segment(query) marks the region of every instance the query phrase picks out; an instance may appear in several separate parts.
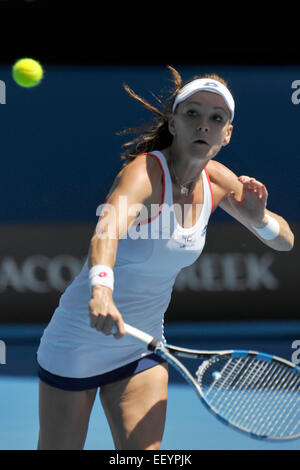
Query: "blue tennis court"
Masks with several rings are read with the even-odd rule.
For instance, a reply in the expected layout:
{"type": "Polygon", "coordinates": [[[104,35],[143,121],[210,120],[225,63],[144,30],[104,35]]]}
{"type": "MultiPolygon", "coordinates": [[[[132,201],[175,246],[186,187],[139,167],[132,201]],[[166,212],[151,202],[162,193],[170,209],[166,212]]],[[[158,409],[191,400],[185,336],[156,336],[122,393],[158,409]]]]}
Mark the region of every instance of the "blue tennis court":
{"type": "MultiPolygon", "coordinates": [[[[35,450],[38,436],[38,380],[35,374],[35,355],[44,325],[6,325],[1,327],[1,337],[6,345],[6,364],[0,366],[0,450],[35,450]]],[[[277,443],[255,440],[225,426],[216,420],[201,404],[195,393],[183,380],[176,371],[170,369],[170,379],[167,418],[162,450],[174,450],[178,449],[201,450],[300,450],[300,439],[282,443],[277,443]]],[[[289,360],[296,351],[293,347],[293,343],[300,338],[300,322],[296,321],[276,322],[224,323],[170,324],[166,326],[166,337],[169,343],[192,348],[211,349],[224,349],[233,348],[258,350],[278,355],[289,360]]],[[[96,399],[91,418],[89,431],[85,447],[86,450],[114,450],[112,438],[99,400],[96,399]]]]}

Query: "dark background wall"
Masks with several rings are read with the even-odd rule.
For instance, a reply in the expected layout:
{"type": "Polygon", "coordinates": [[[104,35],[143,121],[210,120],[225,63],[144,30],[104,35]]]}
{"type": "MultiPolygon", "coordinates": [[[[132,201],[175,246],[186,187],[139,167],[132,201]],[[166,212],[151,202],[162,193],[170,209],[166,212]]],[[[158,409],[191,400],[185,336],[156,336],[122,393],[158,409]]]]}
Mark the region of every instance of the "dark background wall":
{"type": "Polygon", "coordinates": [[[71,9],[67,2],[4,2],[0,3],[1,23],[0,79],[5,85],[5,104],[0,104],[1,145],[0,268],[0,321],[46,321],[50,318],[62,292],[79,270],[86,255],[89,239],[96,221],[96,208],[102,202],[121,164],[120,155],[124,138],[116,135],[119,130],[149,121],[153,117],[125,93],[123,83],[127,83],[137,92],[153,102],[152,93],[165,96],[170,86],[168,64],[175,66],[184,79],[207,72],[216,72],[226,79],[236,99],[236,114],[231,144],[218,155],[218,159],[239,175],[250,175],[265,183],[269,192],[268,208],[286,218],[297,235],[293,252],[283,253],[271,251],[219,209],[213,215],[208,233],[206,250],[195,265],[181,273],[176,283],[173,298],[167,316],[172,320],[273,318],[298,318],[297,294],[299,281],[297,234],[299,229],[300,161],[299,144],[300,104],[294,82],[300,79],[300,67],[296,41],[279,41],[275,30],[270,34],[255,23],[256,37],[242,29],[243,21],[237,22],[233,31],[223,16],[203,30],[203,15],[198,17],[187,13],[179,18],[154,9],[154,5],[136,19],[122,17],[122,11],[95,13],[89,3],[71,9]],[[40,60],[45,69],[45,78],[40,86],[29,90],[18,87],[11,78],[11,67],[15,60],[25,55],[40,60]]]}
{"type": "MultiPolygon", "coordinates": [[[[5,222],[25,222],[94,221],[96,206],[101,203],[121,165],[121,144],[127,140],[115,134],[122,129],[152,120],[152,115],[139,104],[130,98],[123,88],[123,82],[127,83],[136,91],[155,103],[150,93],[160,94],[162,88],[166,92],[170,86],[170,73],[165,66],[75,66],[51,65],[45,66],[45,79],[39,87],[25,90],[12,82],[10,64],[0,66],[0,78],[6,83],[6,105],[1,106],[0,122],[1,127],[2,181],[3,200],[9,202],[1,207],[1,219],[5,222]]],[[[192,66],[185,65],[177,67],[185,80],[194,75],[212,71],[220,74],[227,79],[236,99],[236,111],[233,136],[230,145],[220,152],[218,159],[238,174],[252,175],[266,184],[270,194],[269,201],[270,209],[277,210],[290,220],[297,220],[300,196],[296,189],[299,185],[300,165],[300,153],[298,149],[300,106],[292,103],[292,84],[300,75],[300,67],[226,66],[196,64],[192,66]]],[[[215,219],[221,219],[221,211],[217,211],[215,219]]]]}

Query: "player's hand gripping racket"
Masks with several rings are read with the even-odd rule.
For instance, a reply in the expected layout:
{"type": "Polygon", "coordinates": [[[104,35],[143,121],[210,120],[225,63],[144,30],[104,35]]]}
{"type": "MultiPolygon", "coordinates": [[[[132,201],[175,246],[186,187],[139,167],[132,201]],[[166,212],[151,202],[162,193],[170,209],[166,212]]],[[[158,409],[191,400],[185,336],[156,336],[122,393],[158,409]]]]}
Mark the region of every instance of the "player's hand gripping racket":
{"type": "Polygon", "coordinates": [[[292,363],[278,357],[253,351],[234,350],[220,351],[202,351],[186,349],[166,344],[139,330],[125,323],[126,334],[134,341],[160,356],[177,369],[184,378],[193,388],[201,400],[212,413],[224,423],[246,433],[252,437],[274,440],[286,440],[300,437],[300,368],[292,363]],[[190,358],[201,361],[195,377],[175,356],[190,358]]]}

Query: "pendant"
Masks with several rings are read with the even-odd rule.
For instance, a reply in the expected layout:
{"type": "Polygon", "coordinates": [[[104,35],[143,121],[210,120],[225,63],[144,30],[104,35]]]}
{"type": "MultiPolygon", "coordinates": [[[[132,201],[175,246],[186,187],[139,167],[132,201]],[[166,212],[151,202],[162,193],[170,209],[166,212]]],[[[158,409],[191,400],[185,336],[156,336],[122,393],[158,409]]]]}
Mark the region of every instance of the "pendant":
{"type": "Polygon", "coordinates": [[[181,194],[185,195],[186,196],[188,195],[189,191],[189,189],[181,185],[181,194]]]}

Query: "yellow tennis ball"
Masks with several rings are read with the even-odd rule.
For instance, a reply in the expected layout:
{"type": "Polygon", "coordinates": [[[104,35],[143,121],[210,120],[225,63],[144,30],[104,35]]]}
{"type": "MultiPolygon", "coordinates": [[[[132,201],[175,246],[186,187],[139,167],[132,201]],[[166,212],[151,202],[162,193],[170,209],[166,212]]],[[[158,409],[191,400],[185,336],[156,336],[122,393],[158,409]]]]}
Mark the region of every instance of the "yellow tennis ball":
{"type": "Polygon", "coordinates": [[[12,72],[15,82],[19,85],[23,87],[27,87],[27,88],[35,86],[39,84],[43,77],[43,69],[39,62],[33,59],[29,58],[24,58],[18,60],[13,66],[12,72]]]}

